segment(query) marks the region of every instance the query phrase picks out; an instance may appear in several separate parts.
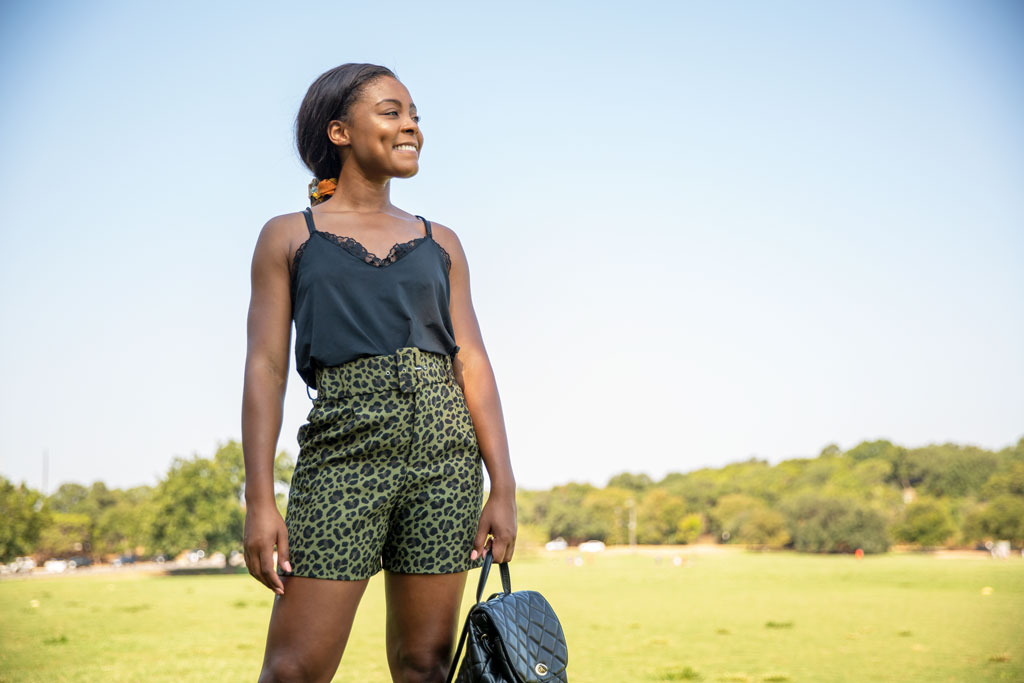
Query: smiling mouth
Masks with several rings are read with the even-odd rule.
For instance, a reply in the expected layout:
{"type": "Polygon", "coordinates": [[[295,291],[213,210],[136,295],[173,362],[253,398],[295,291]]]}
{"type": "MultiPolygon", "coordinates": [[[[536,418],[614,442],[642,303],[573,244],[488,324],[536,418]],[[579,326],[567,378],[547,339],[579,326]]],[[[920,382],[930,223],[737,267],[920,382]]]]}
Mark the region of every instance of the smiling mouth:
{"type": "Polygon", "coordinates": [[[401,144],[403,145],[398,145],[394,147],[395,150],[402,151],[406,151],[417,152],[416,146],[409,144],[401,144]]]}

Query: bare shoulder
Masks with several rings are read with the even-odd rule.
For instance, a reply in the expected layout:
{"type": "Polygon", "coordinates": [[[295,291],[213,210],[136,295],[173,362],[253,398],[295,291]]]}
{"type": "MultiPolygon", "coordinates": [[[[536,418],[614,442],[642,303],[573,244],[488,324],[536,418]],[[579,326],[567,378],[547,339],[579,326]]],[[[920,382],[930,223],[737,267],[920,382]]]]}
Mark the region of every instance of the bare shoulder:
{"type": "Polygon", "coordinates": [[[282,259],[287,264],[295,250],[308,236],[305,220],[302,212],[294,212],[275,216],[266,221],[260,231],[256,245],[256,252],[276,261],[282,259]]]}
{"type": "Polygon", "coordinates": [[[260,239],[267,239],[272,241],[285,239],[293,236],[298,232],[306,233],[305,220],[302,212],[293,212],[275,216],[269,219],[262,228],[260,234],[260,239]]]}

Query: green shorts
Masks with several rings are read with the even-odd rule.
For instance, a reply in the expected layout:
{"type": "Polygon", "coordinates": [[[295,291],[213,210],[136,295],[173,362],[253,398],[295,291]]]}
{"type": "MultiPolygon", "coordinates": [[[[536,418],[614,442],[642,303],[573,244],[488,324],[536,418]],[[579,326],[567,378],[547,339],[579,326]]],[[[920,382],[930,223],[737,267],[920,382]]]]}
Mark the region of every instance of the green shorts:
{"type": "Polygon", "coordinates": [[[306,421],[298,430],[299,454],[291,481],[285,519],[292,572],[280,574],[339,580],[363,580],[383,569],[403,573],[436,574],[462,572],[482,565],[482,558],[469,559],[481,514],[483,491],[482,461],[475,432],[462,389],[455,380],[450,357],[406,346],[393,354],[365,357],[336,367],[322,368],[316,372],[317,394],[306,421]]]}

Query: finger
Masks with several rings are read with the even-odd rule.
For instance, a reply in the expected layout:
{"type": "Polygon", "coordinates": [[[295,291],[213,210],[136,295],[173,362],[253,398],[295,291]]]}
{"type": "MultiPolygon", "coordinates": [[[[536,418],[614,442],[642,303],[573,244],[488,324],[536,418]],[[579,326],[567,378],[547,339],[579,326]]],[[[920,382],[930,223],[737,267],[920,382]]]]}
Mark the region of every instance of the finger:
{"type": "Polygon", "coordinates": [[[471,560],[475,560],[483,555],[485,542],[488,535],[488,526],[482,521],[474,538],[473,549],[471,552],[471,560]]]}
{"type": "Polygon", "coordinates": [[[283,594],[283,585],[274,568],[273,558],[271,549],[267,549],[260,553],[262,580],[270,589],[279,594],[283,594]]]}
{"type": "Polygon", "coordinates": [[[506,541],[495,538],[492,541],[492,551],[494,562],[498,563],[507,562],[506,557],[507,543],[506,541]]]}
{"type": "Polygon", "coordinates": [[[247,550],[245,559],[246,561],[246,566],[250,574],[257,580],[263,583],[260,571],[259,555],[253,550],[247,550]]]}
{"type": "Polygon", "coordinates": [[[288,573],[292,573],[292,567],[290,563],[288,534],[286,530],[282,530],[279,534],[277,543],[278,555],[278,563],[283,570],[288,573]]]}

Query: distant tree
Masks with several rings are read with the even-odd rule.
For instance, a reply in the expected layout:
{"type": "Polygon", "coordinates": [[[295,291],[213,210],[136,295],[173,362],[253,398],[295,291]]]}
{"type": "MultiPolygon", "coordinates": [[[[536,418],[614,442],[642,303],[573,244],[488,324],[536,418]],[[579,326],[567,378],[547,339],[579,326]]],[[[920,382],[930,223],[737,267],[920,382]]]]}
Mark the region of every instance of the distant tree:
{"type": "Polygon", "coordinates": [[[628,542],[628,503],[636,497],[635,491],[609,486],[603,489],[596,489],[589,492],[584,496],[582,503],[585,515],[589,520],[589,528],[586,534],[589,538],[603,541],[609,544],[624,544],[628,542]]]}
{"type": "Polygon", "coordinates": [[[692,513],[686,515],[679,520],[675,532],[675,538],[677,543],[690,544],[698,540],[704,529],[704,520],[703,516],[697,513],[692,513]]]}
{"type": "Polygon", "coordinates": [[[707,512],[713,507],[719,495],[719,490],[721,475],[708,467],[688,473],[670,473],[657,485],[670,495],[682,499],[688,510],[699,512],[707,512]]]}
{"type": "Polygon", "coordinates": [[[68,482],[60,485],[49,497],[49,507],[53,512],[64,513],[86,513],[89,507],[89,488],[78,483],[68,482]]]}
{"type": "Polygon", "coordinates": [[[48,523],[50,512],[41,493],[26,486],[23,482],[16,486],[0,475],[0,562],[10,562],[16,557],[28,555],[35,549],[42,531],[48,523]]]}
{"type": "Polygon", "coordinates": [[[44,530],[38,550],[41,554],[57,557],[63,557],[72,554],[101,555],[112,551],[97,537],[98,526],[103,518],[110,515],[113,508],[117,506],[122,494],[117,490],[110,490],[104,482],[97,480],[87,487],[78,483],[70,482],[61,484],[48,499],[48,507],[55,512],[50,521],[51,526],[44,530]]]}
{"type": "Polygon", "coordinates": [[[852,461],[841,458],[826,458],[822,459],[805,459],[792,462],[795,466],[788,493],[791,497],[795,491],[806,490],[816,491],[828,484],[835,474],[849,468],[852,461]]]}
{"type": "Polygon", "coordinates": [[[920,487],[924,493],[934,497],[961,497],[980,493],[982,487],[992,474],[998,469],[999,459],[994,453],[971,446],[961,446],[954,444],[943,444],[909,450],[907,455],[912,478],[920,480],[920,487]]]}
{"type": "Polygon", "coordinates": [[[95,554],[92,541],[92,524],[88,515],[83,513],[63,513],[57,512],[52,514],[50,522],[43,530],[37,543],[36,552],[45,558],[66,558],[77,555],[83,555],[91,557],[95,554]]]}
{"type": "Polygon", "coordinates": [[[195,457],[190,460],[176,456],[165,479],[160,482],[147,509],[152,551],[175,555],[185,549],[200,548],[209,551],[227,552],[240,546],[244,524],[244,513],[238,497],[237,480],[230,475],[230,470],[212,460],[195,457]]]}
{"type": "Polygon", "coordinates": [[[682,498],[672,495],[661,487],[651,488],[638,502],[637,509],[637,542],[641,544],[661,544],[682,542],[677,535],[679,531],[679,523],[687,514],[686,505],[682,498]]]}
{"type": "MultiPolygon", "coordinates": [[[[546,535],[545,512],[543,504],[550,496],[549,491],[534,490],[517,487],[516,492],[517,522],[524,524],[529,524],[542,529],[546,535]]],[[[551,539],[543,539],[546,541],[551,539]]]]}
{"type": "Polygon", "coordinates": [[[1005,495],[1014,496],[1024,498],[1024,462],[1018,462],[1012,464],[1007,470],[993,473],[981,488],[982,498],[990,499],[1005,495]]]}
{"type": "Polygon", "coordinates": [[[738,529],[737,536],[743,543],[768,548],[780,548],[788,544],[790,540],[785,517],[779,512],[766,506],[762,506],[751,511],[742,522],[738,529]]]}
{"type": "Polygon", "coordinates": [[[842,450],[836,443],[830,443],[821,449],[818,458],[830,458],[842,455],[842,450]]]}
{"type": "Polygon", "coordinates": [[[712,528],[718,537],[726,542],[747,544],[765,547],[782,547],[790,541],[786,526],[786,519],[782,514],[772,509],[763,500],[741,494],[731,494],[721,498],[711,512],[713,521],[712,528]]]}
{"type": "Polygon", "coordinates": [[[971,514],[965,522],[965,535],[972,541],[1007,540],[1017,547],[1024,546],[1024,499],[1009,495],[1001,495],[988,502],[971,514]]]}
{"type": "Polygon", "coordinates": [[[641,493],[653,486],[653,481],[647,474],[643,473],[636,474],[624,472],[611,477],[606,486],[616,488],[629,490],[637,493],[641,493]]]}
{"type": "Polygon", "coordinates": [[[100,555],[119,554],[134,554],[139,547],[146,548],[147,539],[147,530],[144,512],[153,495],[153,488],[149,486],[138,486],[130,489],[113,491],[118,501],[113,505],[106,507],[100,514],[94,525],[92,535],[95,551],[100,555]]]}
{"type": "Polygon", "coordinates": [[[927,547],[943,546],[956,532],[956,527],[946,505],[937,500],[921,499],[907,506],[902,521],[893,527],[893,534],[896,539],[909,543],[927,547]]]}
{"type": "Polygon", "coordinates": [[[589,517],[583,503],[587,495],[597,489],[591,484],[572,483],[554,487],[541,503],[548,533],[550,538],[562,537],[572,543],[587,540],[595,530],[595,526],[589,517]]]}
{"type": "Polygon", "coordinates": [[[889,546],[885,518],[877,511],[863,505],[853,498],[832,498],[814,494],[805,494],[785,503],[785,512],[793,545],[797,551],[824,553],[851,553],[860,548],[866,553],[884,552],[889,546]]]}
{"type": "Polygon", "coordinates": [[[710,530],[720,540],[724,542],[740,542],[738,536],[740,527],[750,515],[752,511],[765,507],[764,502],[745,494],[730,494],[720,497],[710,514],[710,530]]]}
{"type": "Polygon", "coordinates": [[[220,470],[234,492],[235,498],[241,502],[244,498],[245,471],[243,451],[240,443],[235,440],[229,440],[226,444],[219,445],[213,457],[213,461],[220,470]]]}
{"type": "Polygon", "coordinates": [[[897,505],[901,503],[900,488],[892,482],[893,465],[889,460],[880,458],[869,458],[856,461],[845,459],[836,464],[828,481],[818,488],[818,492],[831,497],[852,497],[864,502],[879,502],[886,505],[897,505]]]}
{"type": "Polygon", "coordinates": [[[774,501],[783,493],[786,487],[785,480],[767,461],[753,458],[747,460],[728,464],[717,471],[718,482],[716,488],[716,498],[731,494],[738,493],[752,496],[767,501],[774,501]]]}
{"type": "Polygon", "coordinates": [[[877,459],[892,462],[896,460],[898,447],[887,440],[877,440],[875,441],[864,441],[859,444],[845,453],[846,458],[856,463],[868,459],[877,459]]]}

